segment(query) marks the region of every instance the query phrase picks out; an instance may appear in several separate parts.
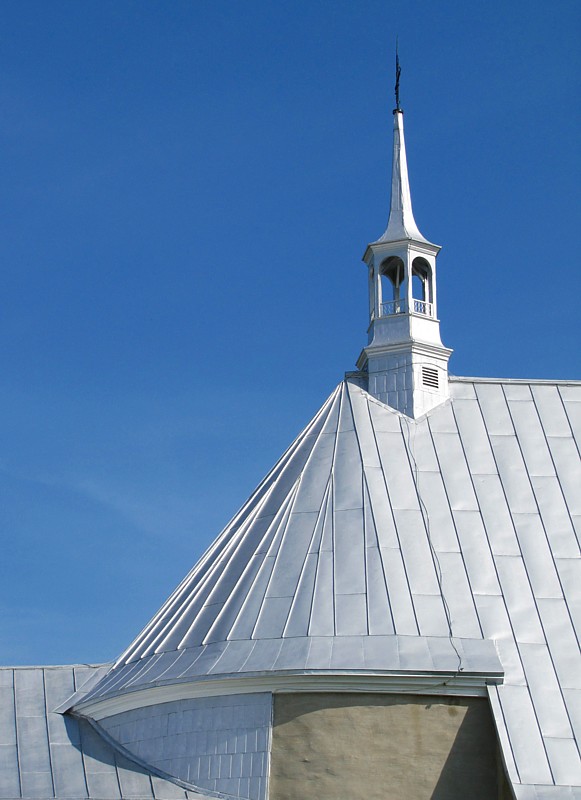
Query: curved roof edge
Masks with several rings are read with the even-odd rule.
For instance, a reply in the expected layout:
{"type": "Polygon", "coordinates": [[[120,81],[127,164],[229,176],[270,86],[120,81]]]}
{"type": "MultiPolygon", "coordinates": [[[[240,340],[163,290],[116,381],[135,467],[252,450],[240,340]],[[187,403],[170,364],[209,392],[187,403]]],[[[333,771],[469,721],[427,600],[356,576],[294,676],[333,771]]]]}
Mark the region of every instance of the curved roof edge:
{"type": "Polygon", "coordinates": [[[343,676],[349,674],[394,677],[400,682],[408,676],[433,676],[435,682],[450,684],[450,678],[462,678],[482,686],[485,681],[501,682],[504,672],[493,642],[485,639],[472,639],[392,635],[386,636],[305,637],[300,638],[216,643],[148,658],[110,673],[93,690],[70,699],[69,708],[92,715],[101,702],[140,692],[140,700],[127,700],[127,709],[142,702],[144,689],[176,686],[175,690],[165,694],[164,698],[178,699],[180,692],[194,697],[197,690],[179,688],[191,684],[200,685],[203,680],[212,680],[214,688],[220,680],[252,679],[252,691],[257,691],[275,675],[343,676]]]}

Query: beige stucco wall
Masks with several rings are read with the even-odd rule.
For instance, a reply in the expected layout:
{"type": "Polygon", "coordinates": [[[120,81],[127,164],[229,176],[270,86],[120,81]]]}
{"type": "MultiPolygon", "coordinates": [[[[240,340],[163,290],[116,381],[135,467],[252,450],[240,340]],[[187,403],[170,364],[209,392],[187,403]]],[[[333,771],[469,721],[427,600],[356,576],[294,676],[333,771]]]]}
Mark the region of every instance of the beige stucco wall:
{"type": "Polygon", "coordinates": [[[498,767],[496,735],[488,703],[485,698],[443,698],[401,695],[307,693],[275,695],[269,800],[466,800],[494,800],[502,795],[499,786],[504,783],[498,767]]]}

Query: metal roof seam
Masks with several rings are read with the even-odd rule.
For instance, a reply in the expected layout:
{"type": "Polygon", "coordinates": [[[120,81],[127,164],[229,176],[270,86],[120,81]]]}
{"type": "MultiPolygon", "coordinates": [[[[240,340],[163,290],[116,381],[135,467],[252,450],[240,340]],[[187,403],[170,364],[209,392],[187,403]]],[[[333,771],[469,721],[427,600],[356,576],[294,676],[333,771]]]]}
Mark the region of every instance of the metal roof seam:
{"type": "Polygon", "coordinates": [[[141,682],[144,675],[153,670],[158,661],[163,657],[163,653],[152,653],[150,658],[141,659],[139,663],[140,667],[129,680],[124,680],[124,685],[131,687],[135,684],[141,682]]]}
{"type": "MultiPolygon", "coordinates": [[[[188,583],[188,593],[184,593],[184,597],[181,603],[168,618],[165,626],[151,642],[157,642],[156,649],[165,648],[173,642],[178,650],[185,646],[197,624],[199,628],[199,616],[203,609],[212,605],[211,596],[223,575],[228,563],[244,541],[248,529],[256,520],[259,512],[273,487],[271,486],[254,503],[250,514],[234,529],[229,537],[224,536],[222,540],[223,547],[218,558],[207,562],[208,567],[203,574],[202,580],[195,580],[196,575],[192,575],[188,583]]],[[[201,644],[208,631],[200,632],[198,637],[200,641],[191,644],[201,644]]],[[[147,649],[151,650],[152,645],[147,649]]]]}
{"type": "MultiPolygon", "coordinates": [[[[500,474],[498,472],[498,466],[491,441],[483,411],[478,396],[476,392],[476,401],[484,422],[484,426],[487,436],[492,457],[495,461],[497,472],[499,479],[500,486],[503,491],[507,508],[510,510],[507,498],[503,488],[500,474]]],[[[502,583],[493,549],[488,534],[486,521],[483,516],[483,523],[486,534],[487,541],[499,585],[502,590],[502,583]]],[[[518,650],[518,644],[511,617],[507,604],[504,592],[501,595],[511,630],[512,636],[518,650]]],[[[514,521],[512,528],[515,539],[517,539],[514,521]]],[[[472,482],[473,479],[471,474],[472,482]]]]}
{"type": "MultiPolygon", "coordinates": [[[[321,535],[315,577],[313,587],[307,632],[308,637],[313,637],[315,634],[313,627],[313,621],[315,617],[314,611],[317,599],[323,592],[324,584],[322,566],[323,561],[322,556],[325,539],[325,533],[328,529],[329,511],[332,500],[332,481],[330,473],[325,492],[325,496],[323,505],[324,511],[322,520],[321,535]]],[[[331,592],[332,614],[334,620],[334,596],[331,592]]],[[[309,646],[309,656],[311,649],[309,646]]]]}
{"type": "Polygon", "coordinates": [[[331,557],[332,561],[331,578],[331,595],[333,607],[333,635],[336,636],[338,628],[337,621],[337,604],[336,581],[336,545],[335,512],[336,505],[335,498],[335,480],[334,480],[338,441],[346,394],[348,390],[346,381],[341,382],[340,402],[338,412],[337,427],[331,462],[330,474],[331,478],[330,495],[330,506],[331,510],[330,519],[330,529],[332,545],[331,557]]]}
{"type": "MultiPolygon", "coordinates": [[[[462,559],[464,570],[470,591],[471,599],[481,635],[485,638],[475,601],[475,593],[473,587],[473,582],[470,575],[466,561],[464,549],[461,544],[456,521],[450,507],[451,515],[455,533],[458,542],[460,555],[462,559]]],[[[476,492],[474,487],[470,468],[463,439],[461,435],[456,413],[452,403],[451,408],[452,415],[458,432],[458,438],[466,466],[466,471],[469,479],[472,484],[472,488],[476,498],[476,492]]],[[[434,443],[435,456],[438,463],[439,473],[441,475],[445,493],[450,505],[450,502],[436,447],[434,443]]],[[[433,437],[430,425],[428,420],[428,427],[433,443],[433,437]]]]}
{"type": "MultiPolygon", "coordinates": [[[[438,468],[437,473],[441,478],[443,491],[447,501],[453,529],[467,584],[470,590],[470,598],[480,634],[484,637],[481,623],[478,616],[472,585],[472,581],[467,569],[464,553],[464,549],[461,545],[456,520],[453,511],[449,488],[447,484],[446,471],[443,467],[442,462],[429,418],[427,426],[435,457],[438,468]]],[[[463,444],[457,425],[457,421],[451,405],[451,415],[456,427],[456,434],[452,434],[458,439],[466,468],[466,475],[469,479],[470,473],[463,444]]],[[[448,601],[443,590],[443,577],[442,586],[443,600],[450,618],[449,628],[452,636],[452,626],[451,613],[448,601]]],[[[442,569],[436,547],[433,543],[431,532],[429,541],[440,566],[440,575],[442,575],[442,569]]],[[[419,490],[419,473],[418,475],[418,492],[419,490]]],[[[430,513],[426,506],[426,514],[430,513]]]]}
{"type": "MultiPolygon", "coordinates": [[[[550,545],[547,529],[540,509],[536,495],[535,487],[531,486],[537,507],[538,515],[546,538],[548,550],[553,561],[554,570],[561,589],[562,596],[565,598],[566,594],[553,550],[550,545]]],[[[556,467],[550,447],[543,420],[536,402],[535,395],[531,392],[533,402],[546,443],[548,452],[557,475],[556,467]]],[[[557,683],[562,699],[564,708],[572,730],[574,730],[570,711],[563,690],[561,683],[557,678],[557,683]]],[[[580,645],[579,636],[576,631],[575,624],[569,604],[565,604],[569,618],[578,646],[580,645]]],[[[548,652],[556,677],[556,670],[552,653],[549,647],[548,652]]],[[[580,743],[574,738],[575,744],[581,760],[581,752],[580,743]]],[[[561,393],[557,390],[560,399],[563,403],[561,393]]]]}
{"type": "MultiPolygon", "coordinates": [[[[259,553],[266,543],[267,549],[260,564],[256,567],[256,571],[251,583],[230,626],[226,638],[229,639],[233,629],[241,615],[247,598],[255,589],[257,577],[268,554],[272,545],[276,540],[279,527],[287,524],[294,499],[298,490],[299,480],[297,479],[280,507],[280,513],[274,516],[262,537],[255,553],[259,553]]],[[[214,627],[218,625],[227,608],[227,604],[230,599],[236,596],[236,591],[238,587],[244,584],[244,578],[250,574],[252,567],[250,559],[245,565],[231,590],[228,600],[217,615],[212,625],[201,644],[209,644],[214,627]]]]}
{"type": "Polygon", "coordinates": [[[557,390],[560,400],[562,404],[563,408],[571,433],[571,437],[575,445],[580,459],[581,459],[581,450],[580,448],[581,442],[577,442],[576,437],[574,432],[566,402],[563,397],[562,391],[560,389],[558,384],[557,386],[557,390]]]}
{"type": "Polygon", "coordinates": [[[412,429],[415,437],[416,426],[411,426],[408,418],[401,416],[400,421],[403,436],[403,425],[405,424],[407,435],[404,439],[408,460],[410,465],[419,506],[424,522],[424,528],[434,566],[441,599],[448,628],[449,637],[458,659],[457,674],[463,670],[462,657],[453,640],[454,636],[452,628],[452,623],[449,606],[443,588],[443,575],[440,561],[432,541],[429,512],[422,496],[419,484],[419,470],[414,451],[412,439],[412,429]]]}
{"type": "MultiPolygon", "coordinates": [[[[546,529],[539,507],[534,487],[531,481],[520,439],[516,434],[516,427],[515,430],[515,437],[529,481],[531,492],[535,502],[537,514],[539,520],[547,541],[549,553],[552,560],[554,571],[560,586],[562,596],[564,596],[563,588],[556,564],[554,554],[550,546],[546,529]]],[[[531,580],[524,553],[522,553],[523,563],[528,576],[532,594],[536,602],[536,597],[531,580]]],[[[569,607],[566,605],[568,616],[578,644],[579,644],[579,639],[576,633],[574,624],[569,607]]],[[[508,412],[514,427],[513,413],[510,406],[510,403],[507,398],[507,404],[508,412]]],[[[535,408],[543,434],[545,435],[541,419],[535,406],[535,408]]],[[[553,466],[555,466],[549,446],[547,441],[547,447],[553,466]]],[[[517,538],[520,547],[520,537],[517,529],[515,529],[517,538]]],[[[552,660],[552,655],[549,649],[549,654],[552,660]]],[[[541,628],[543,626],[541,619],[541,628]]]]}
{"type": "MultiPolygon", "coordinates": [[[[365,392],[365,399],[371,425],[371,429],[379,461],[381,465],[381,471],[387,497],[389,510],[392,520],[400,554],[402,554],[401,540],[393,512],[393,507],[382,454],[377,439],[377,433],[373,423],[373,419],[371,411],[371,402],[382,407],[383,405],[369,394],[365,392]]],[[[418,636],[420,631],[418,618],[411,587],[407,566],[402,556],[402,567],[406,582],[410,604],[413,612],[416,629],[418,636]]],[[[397,634],[398,629],[394,619],[394,629],[397,634]]],[[[388,576],[386,570],[386,586],[388,583],[388,576]]],[[[389,585],[388,587],[388,597],[389,595],[389,585]]],[[[376,525],[376,531],[379,526],[376,525]]]]}
{"type": "Polygon", "coordinates": [[[275,564],[285,540],[290,526],[290,521],[292,514],[292,510],[296,501],[298,492],[298,480],[295,485],[295,490],[289,502],[288,514],[278,542],[277,555],[274,560],[273,566],[268,579],[262,599],[260,607],[249,638],[256,638],[256,632],[260,622],[266,612],[265,607],[265,602],[268,596],[268,592],[273,580],[275,564]]]}
{"type": "Polygon", "coordinates": [[[507,774],[512,783],[521,783],[521,780],[516,757],[511,739],[508,732],[504,710],[500,701],[498,686],[494,685],[488,685],[487,689],[493,713],[493,717],[501,746],[500,748],[501,756],[507,774]],[[503,740],[507,743],[503,748],[502,744],[503,740]],[[510,753],[511,759],[510,764],[508,757],[510,753]],[[500,715],[500,720],[497,716],[500,715]]]}
{"type": "Polygon", "coordinates": [[[387,573],[385,568],[384,555],[379,540],[377,530],[377,524],[373,507],[370,499],[368,477],[365,470],[363,472],[363,476],[365,484],[366,494],[364,494],[364,502],[367,497],[367,507],[374,523],[373,530],[377,544],[378,556],[382,567],[383,581],[383,585],[385,589],[392,628],[395,634],[396,627],[393,610],[391,603],[389,600],[389,588],[387,584],[387,573]]]}
{"type": "MultiPolygon", "coordinates": [[[[246,534],[256,520],[255,516],[245,521],[240,527],[241,534],[235,547],[231,551],[225,564],[221,562],[216,576],[216,580],[206,600],[210,601],[215,591],[219,590],[223,581],[228,580],[227,575],[229,566],[233,564],[236,569],[236,556],[240,553],[245,541],[246,534]]],[[[300,475],[291,487],[284,500],[278,512],[273,517],[259,541],[258,548],[253,553],[259,552],[266,540],[272,542],[276,534],[275,524],[279,515],[281,519],[287,518],[299,485],[300,475]]],[[[207,631],[202,638],[201,644],[206,644],[210,642],[210,638],[214,629],[220,622],[229,602],[235,598],[237,588],[252,569],[251,562],[249,561],[243,564],[242,570],[229,589],[228,598],[221,603],[221,607],[207,631]]],[[[264,508],[275,486],[271,486],[256,508],[264,508]]],[[[179,645],[186,646],[189,634],[195,624],[195,620],[183,637],[179,645]]],[[[207,601],[207,607],[213,603],[207,601]]],[[[248,591],[252,591],[252,585],[248,591]]]]}
{"type": "MultiPolygon", "coordinates": [[[[309,553],[316,536],[321,515],[326,515],[327,503],[327,498],[332,489],[332,485],[333,465],[337,446],[338,430],[334,433],[333,450],[331,457],[331,465],[329,474],[317,512],[317,516],[308,548],[306,548],[302,566],[298,578],[297,587],[284,624],[282,634],[283,638],[288,627],[293,609],[296,605],[299,594],[298,590],[305,571],[309,553]]],[[[321,437],[326,428],[324,424],[312,449],[301,473],[301,479],[310,465],[321,437]]],[[[307,630],[310,628],[310,623],[314,599],[314,581],[310,599],[310,609],[307,630]]],[[[344,392],[343,387],[338,395],[341,405],[344,392]]],[[[345,381],[340,384],[342,388],[345,381]]],[[[317,557],[317,569],[319,560],[317,557]]]]}
{"type": "Polygon", "coordinates": [[[295,483],[285,500],[283,512],[272,520],[267,531],[270,535],[270,541],[254,580],[252,591],[249,590],[232,625],[228,639],[240,638],[236,630],[246,616],[248,616],[250,604],[254,601],[256,605],[255,617],[248,635],[240,637],[243,638],[250,638],[264,599],[267,585],[271,578],[274,565],[280,547],[282,535],[289,522],[292,507],[298,488],[298,483],[295,483]],[[260,588],[264,583],[264,590],[260,588]]]}
{"type": "Polygon", "coordinates": [[[11,668],[13,693],[12,702],[13,711],[14,733],[14,740],[16,748],[16,755],[17,775],[19,792],[19,796],[22,796],[22,774],[21,754],[18,745],[18,736],[17,713],[16,695],[15,676],[15,670],[11,668]]]}
{"type": "MultiPolygon", "coordinates": [[[[523,564],[529,585],[530,593],[536,610],[537,618],[542,629],[546,640],[546,635],[543,628],[537,603],[530,581],[524,560],[522,549],[519,539],[517,527],[514,520],[514,514],[506,494],[506,489],[501,468],[498,462],[493,443],[491,442],[492,455],[496,463],[502,489],[505,496],[505,500],[512,523],[513,530],[519,551],[519,560],[523,564]]],[[[536,722],[540,741],[544,751],[548,769],[552,779],[555,784],[554,776],[545,742],[541,731],[537,714],[534,703],[531,696],[531,705],[536,722]]],[[[512,625],[512,619],[510,611],[508,615],[510,621],[515,644],[518,654],[521,669],[525,675],[523,660],[520,651],[520,645],[519,638],[516,634],[512,625]]],[[[512,438],[517,439],[504,389],[501,385],[500,390],[507,409],[512,428],[512,438]]],[[[500,575],[499,577],[500,583],[503,590],[503,598],[506,598],[506,583],[500,575]]],[[[523,458],[523,466],[526,472],[526,465],[523,458]]],[[[502,694],[499,693],[500,700],[502,705],[502,694]]],[[[530,692],[527,685],[527,689],[530,697],[530,692]]]]}
{"type": "MultiPolygon", "coordinates": [[[[501,716],[500,720],[495,719],[499,724],[502,723],[505,735],[509,745],[519,784],[521,780],[519,767],[516,755],[506,721],[506,717],[503,706],[501,702],[498,687],[490,687],[490,692],[494,691],[497,698],[501,716]]],[[[498,571],[498,567],[488,532],[487,522],[483,514],[482,521],[491,558],[492,563],[498,582],[502,589],[501,577],[498,571]]],[[[512,618],[508,607],[506,597],[504,591],[502,591],[501,597],[506,619],[518,654],[519,648],[515,632],[512,618]]],[[[491,454],[496,463],[489,432],[478,392],[476,390],[476,403],[483,420],[484,428],[491,454]]],[[[474,477],[470,472],[470,479],[474,484],[474,477]]],[[[519,653],[519,659],[522,668],[522,660],[519,653]]],[[[503,734],[499,730],[499,738],[503,734]]],[[[548,762],[548,757],[545,749],[545,754],[548,762]]],[[[505,754],[502,754],[506,764],[505,754]]],[[[502,484],[499,477],[499,481],[502,489],[502,484]]],[[[510,675],[506,677],[510,680],[510,675]]],[[[496,468],[498,471],[498,464],[496,468]]]]}
{"type": "MultiPolygon", "coordinates": [[[[303,465],[295,483],[295,487],[293,491],[291,512],[297,495],[297,489],[300,483],[301,475],[303,475],[307,464],[311,458],[317,442],[324,429],[325,421],[333,406],[336,400],[337,390],[330,395],[330,401],[324,404],[323,408],[325,413],[322,413],[316,416],[322,422],[319,430],[315,435],[316,439],[312,444],[306,457],[306,461],[303,465]]],[[[283,537],[287,535],[284,532],[289,524],[290,514],[284,526],[283,537]]],[[[268,593],[268,586],[272,580],[273,572],[271,572],[266,591],[268,593]]],[[[312,426],[308,426],[308,429],[312,430],[312,426]]],[[[254,636],[254,630],[251,635],[254,636]]],[[[280,545],[282,547],[282,540],[280,545]]]]}
{"type": "MultiPolygon", "coordinates": [[[[282,638],[284,638],[288,628],[293,611],[297,604],[300,592],[299,591],[305,572],[309,554],[311,553],[311,548],[318,532],[318,527],[321,516],[324,512],[326,507],[326,501],[327,495],[330,490],[331,476],[329,476],[317,514],[317,519],[313,529],[308,548],[306,549],[299,575],[296,590],[292,601],[283,627],[282,638]]],[[[314,592],[310,592],[310,608],[312,608],[314,592]]],[[[311,613],[309,611],[309,619],[307,625],[307,631],[309,626],[311,613]]]]}
{"type": "Polygon", "coordinates": [[[369,570],[368,559],[369,555],[365,546],[366,538],[366,516],[364,512],[365,506],[365,489],[366,485],[365,468],[362,445],[357,426],[355,423],[355,416],[348,384],[346,383],[346,394],[349,405],[350,411],[354,423],[355,441],[356,439],[361,465],[361,489],[362,507],[363,529],[364,560],[363,558],[366,604],[366,631],[369,636],[370,630],[370,601],[369,578],[368,572],[369,570]]]}

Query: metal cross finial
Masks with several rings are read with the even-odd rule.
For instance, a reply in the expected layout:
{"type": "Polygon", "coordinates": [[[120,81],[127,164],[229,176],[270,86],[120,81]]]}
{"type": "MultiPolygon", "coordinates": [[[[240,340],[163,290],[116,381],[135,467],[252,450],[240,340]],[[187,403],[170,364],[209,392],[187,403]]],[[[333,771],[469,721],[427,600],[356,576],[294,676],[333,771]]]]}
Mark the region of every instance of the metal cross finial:
{"type": "Polygon", "coordinates": [[[398,39],[396,36],[396,74],[395,91],[396,107],[396,111],[401,111],[400,101],[399,94],[399,87],[400,81],[401,69],[399,61],[398,48],[398,39]]]}

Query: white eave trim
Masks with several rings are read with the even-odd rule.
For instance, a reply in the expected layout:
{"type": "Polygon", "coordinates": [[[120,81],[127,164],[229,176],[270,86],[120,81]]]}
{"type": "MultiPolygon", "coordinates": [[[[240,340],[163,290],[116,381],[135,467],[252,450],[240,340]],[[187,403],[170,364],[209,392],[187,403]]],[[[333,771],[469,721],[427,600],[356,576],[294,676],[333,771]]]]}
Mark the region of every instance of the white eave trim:
{"type": "Polygon", "coordinates": [[[461,672],[437,673],[395,673],[387,674],[347,672],[332,674],[324,672],[263,674],[241,676],[237,674],[203,678],[190,682],[151,686],[145,689],[137,689],[104,699],[78,703],[71,710],[75,715],[86,716],[96,720],[134,709],[191,698],[265,692],[275,693],[328,692],[401,693],[419,695],[460,696],[487,696],[487,685],[503,683],[503,676],[461,672]]]}

